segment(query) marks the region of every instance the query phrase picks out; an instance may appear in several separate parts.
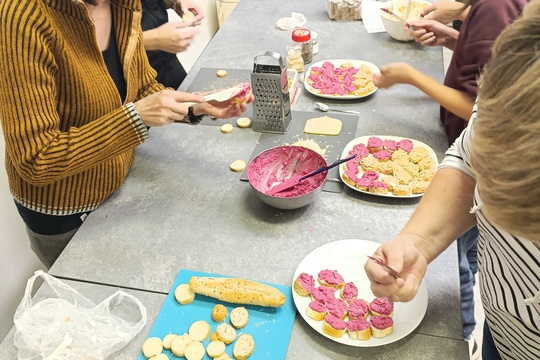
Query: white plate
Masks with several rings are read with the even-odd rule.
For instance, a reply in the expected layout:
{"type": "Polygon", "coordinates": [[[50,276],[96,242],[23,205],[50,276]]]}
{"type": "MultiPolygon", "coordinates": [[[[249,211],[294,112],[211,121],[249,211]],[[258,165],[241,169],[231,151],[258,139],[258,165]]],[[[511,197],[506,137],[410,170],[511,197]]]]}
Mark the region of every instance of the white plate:
{"type": "MultiPolygon", "coordinates": [[[[434,151],[431,147],[424,143],[420,141],[408,138],[394,136],[380,135],[370,135],[356,138],[350,141],[345,147],[342,153],[342,158],[347,157],[350,150],[352,150],[355,145],[362,143],[367,146],[368,139],[373,136],[381,138],[383,140],[393,140],[397,142],[404,139],[408,139],[412,141],[414,147],[423,147],[427,149],[430,157],[435,161],[435,168],[438,164],[438,160],[436,155],[434,151]]],[[[403,196],[399,196],[395,195],[390,192],[387,194],[380,194],[372,193],[368,191],[361,190],[351,185],[346,182],[344,182],[347,186],[356,191],[372,195],[387,197],[402,198],[414,198],[423,196],[423,193],[419,194],[415,194],[403,196]]],[[[344,164],[339,166],[340,179],[342,179],[346,168],[346,164],[344,164]]]]}
{"type": "Polygon", "coordinates": [[[321,67],[324,62],[328,62],[332,63],[335,67],[339,67],[344,63],[351,63],[354,67],[358,68],[362,64],[368,65],[372,73],[380,73],[379,68],[374,64],[366,61],[358,60],[338,59],[333,60],[328,60],[320,61],[311,65],[309,69],[305,73],[306,78],[304,81],[304,85],[307,91],[317,96],[324,98],[335,99],[339,100],[344,99],[357,99],[369,96],[375,92],[377,88],[365,95],[358,96],[354,95],[346,95],[342,96],[336,95],[330,95],[317,93],[317,92],[306,80],[310,73],[312,67],[316,66],[321,67]]]}
{"type": "MultiPolygon", "coordinates": [[[[308,254],[297,267],[292,282],[303,272],[310,274],[316,279],[319,271],[326,269],[337,270],[344,278],[346,282],[353,282],[357,287],[359,291],[358,297],[370,301],[375,297],[370,289],[370,282],[363,268],[368,255],[372,255],[381,244],[371,241],[350,239],[331,242],[317,248],[308,254]]],[[[298,312],[311,327],[324,336],[339,343],[357,347],[373,347],[388,344],[399,340],[411,333],[421,322],[427,309],[428,301],[428,294],[426,284],[422,282],[414,299],[406,303],[395,303],[393,319],[394,323],[394,330],[392,334],[382,338],[376,338],[372,337],[367,341],[353,339],[346,333],[340,338],[331,337],[322,331],[322,321],[316,321],[306,315],[306,308],[311,300],[310,297],[302,297],[293,290],[293,299],[298,312]]],[[[336,291],[336,297],[340,296],[336,291]]]]}

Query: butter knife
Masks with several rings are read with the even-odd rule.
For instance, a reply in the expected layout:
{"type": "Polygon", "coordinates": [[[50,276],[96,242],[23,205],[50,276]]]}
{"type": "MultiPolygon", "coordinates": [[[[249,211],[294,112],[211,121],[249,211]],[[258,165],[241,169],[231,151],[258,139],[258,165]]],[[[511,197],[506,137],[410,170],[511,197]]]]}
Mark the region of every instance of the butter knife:
{"type": "Polygon", "coordinates": [[[419,28],[411,24],[404,19],[397,15],[393,12],[387,8],[382,7],[381,10],[389,14],[395,18],[403,24],[414,30],[418,30],[419,28]]]}
{"type": "Polygon", "coordinates": [[[400,278],[400,277],[397,271],[396,271],[389,266],[387,265],[381,260],[375,257],[369,256],[367,257],[379,265],[392,276],[397,279],[400,278]]]}

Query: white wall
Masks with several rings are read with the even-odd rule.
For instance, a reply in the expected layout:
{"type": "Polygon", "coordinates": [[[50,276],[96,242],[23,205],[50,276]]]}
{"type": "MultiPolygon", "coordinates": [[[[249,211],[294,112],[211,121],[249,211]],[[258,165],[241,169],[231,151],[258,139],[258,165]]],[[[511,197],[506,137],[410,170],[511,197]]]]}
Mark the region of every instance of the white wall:
{"type": "MultiPolygon", "coordinates": [[[[45,269],[30,248],[24,225],[18,214],[10,194],[4,164],[5,153],[3,136],[0,136],[0,265],[1,269],[0,280],[0,325],[0,340],[4,338],[13,325],[13,315],[23,295],[27,280],[37,269],[45,269]]],[[[190,69],[218,29],[215,0],[199,0],[205,13],[205,18],[200,28],[200,32],[195,39],[193,44],[184,52],[177,55],[187,71],[190,69]]],[[[173,13],[173,17],[177,15],[173,13]]]]}

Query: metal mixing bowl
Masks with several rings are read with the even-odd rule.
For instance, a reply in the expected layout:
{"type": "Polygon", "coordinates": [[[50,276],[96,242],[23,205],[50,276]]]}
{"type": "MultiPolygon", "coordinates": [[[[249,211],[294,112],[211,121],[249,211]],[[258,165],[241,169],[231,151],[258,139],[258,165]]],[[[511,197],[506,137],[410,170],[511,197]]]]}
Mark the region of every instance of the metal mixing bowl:
{"type": "Polygon", "coordinates": [[[277,184],[296,175],[305,175],[327,165],[326,160],[318,153],[310,149],[299,146],[291,146],[287,145],[274,147],[264,151],[253,158],[248,167],[248,179],[251,186],[260,199],[267,204],[273,207],[286,210],[299,208],[307,205],[316,198],[322,190],[328,175],[328,170],[307,179],[290,189],[274,195],[269,195],[268,191],[277,184]]]}

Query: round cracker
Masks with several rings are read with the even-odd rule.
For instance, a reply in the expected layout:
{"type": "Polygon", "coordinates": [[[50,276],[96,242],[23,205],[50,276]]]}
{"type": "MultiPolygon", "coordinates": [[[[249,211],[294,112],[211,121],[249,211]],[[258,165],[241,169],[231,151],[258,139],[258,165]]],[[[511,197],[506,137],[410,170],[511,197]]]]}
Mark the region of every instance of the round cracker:
{"type": "Polygon", "coordinates": [[[221,128],[221,132],[226,133],[231,133],[233,130],[233,125],[229,123],[222,125],[221,128]]]}
{"type": "Polygon", "coordinates": [[[230,169],[234,172],[240,172],[244,171],[247,165],[245,161],[240,159],[241,160],[237,160],[232,163],[231,162],[230,169]]]}
{"type": "Polygon", "coordinates": [[[224,77],[228,75],[228,72],[226,70],[222,69],[220,70],[218,70],[216,74],[219,77],[224,77]]]}
{"type": "Polygon", "coordinates": [[[242,128],[246,128],[250,127],[251,123],[251,119],[247,117],[240,117],[242,118],[238,118],[236,122],[238,127],[242,128]]]}

